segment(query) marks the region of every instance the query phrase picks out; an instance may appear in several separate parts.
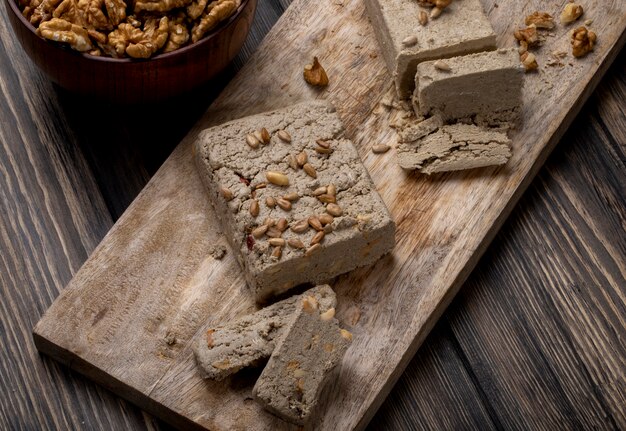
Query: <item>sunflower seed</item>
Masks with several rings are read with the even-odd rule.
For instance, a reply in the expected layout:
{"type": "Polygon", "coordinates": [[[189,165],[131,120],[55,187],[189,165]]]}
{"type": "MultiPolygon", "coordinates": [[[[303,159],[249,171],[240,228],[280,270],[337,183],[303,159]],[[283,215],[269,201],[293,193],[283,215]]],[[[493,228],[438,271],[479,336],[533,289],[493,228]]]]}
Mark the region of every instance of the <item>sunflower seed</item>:
{"type": "Polygon", "coordinates": [[[226,201],[231,201],[234,197],[234,196],[231,190],[225,187],[223,187],[219,190],[226,201]]]}
{"type": "Polygon", "coordinates": [[[327,187],[321,186],[323,187],[319,187],[312,192],[313,197],[314,196],[318,196],[327,193],[327,187]]]}
{"type": "Polygon", "coordinates": [[[271,238],[277,238],[281,237],[282,233],[280,230],[275,227],[271,227],[266,231],[266,235],[271,238]]]}
{"type": "Polygon", "coordinates": [[[328,321],[332,319],[335,315],[335,308],[329,308],[328,310],[320,314],[320,319],[323,321],[328,321]]]}
{"type": "Polygon", "coordinates": [[[284,218],[280,218],[282,219],[279,219],[276,225],[277,229],[283,232],[287,229],[288,225],[288,221],[284,218]]]}
{"type": "Polygon", "coordinates": [[[267,144],[269,144],[271,139],[271,137],[267,129],[266,128],[262,128],[260,131],[261,139],[262,143],[267,144]]]}
{"type": "Polygon", "coordinates": [[[253,186],[252,188],[256,190],[264,188],[266,188],[267,184],[266,182],[262,182],[253,186]]]}
{"type": "Polygon", "coordinates": [[[268,226],[266,225],[262,225],[253,229],[251,233],[254,238],[258,239],[262,237],[267,231],[268,230],[268,226]]]}
{"type": "Polygon", "coordinates": [[[323,194],[317,197],[318,199],[319,200],[324,203],[336,203],[336,197],[330,194],[323,194]]]}
{"type": "Polygon", "coordinates": [[[327,225],[332,223],[334,221],[334,217],[329,214],[325,213],[318,216],[318,218],[323,225],[327,225]]]}
{"type": "Polygon", "coordinates": [[[298,200],[300,196],[295,192],[292,192],[282,196],[282,198],[289,201],[294,201],[298,200]]]}
{"type": "Polygon", "coordinates": [[[449,71],[452,69],[451,68],[448,63],[442,60],[439,60],[435,62],[434,61],[433,66],[437,69],[443,71],[449,71]]]}
{"type": "Polygon", "coordinates": [[[270,208],[274,208],[276,205],[276,200],[274,197],[270,196],[267,196],[265,200],[266,205],[270,208]]]}
{"type": "Polygon", "coordinates": [[[340,217],[343,213],[343,211],[340,206],[334,203],[329,203],[326,208],[326,212],[335,217],[340,217]]]}
{"type": "Polygon", "coordinates": [[[273,184],[281,186],[285,186],[289,185],[289,181],[288,177],[284,174],[280,172],[273,171],[269,171],[267,172],[266,173],[266,177],[269,182],[273,184]]]}
{"type": "Polygon", "coordinates": [[[300,167],[302,167],[306,164],[308,160],[308,156],[306,152],[304,151],[302,151],[296,156],[297,162],[300,167]]]}
{"type": "Polygon", "coordinates": [[[418,18],[419,23],[423,26],[425,26],[428,22],[428,14],[424,11],[420,11],[418,18]]]}
{"type": "Polygon", "coordinates": [[[327,193],[332,196],[336,196],[337,192],[336,187],[334,184],[329,184],[327,188],[327,193]]]}
{"type": "Polygon", "coordinates": [[[323,229],[323,227],[319,219],[315,216],[311,216],[308,220],[308,224],[314,229],[317,231],[322,231],[323,229]]]}
{"type": "Polygon", "coordinates": [[[325,149],[329,149],[330,147],[330,143],[326,141],[320,139],[316,141],[317,145],[325,149]]]}
{"type": "Polygon", "coordinates": [[[390,148],[390,146],[389,145],[381,144],[377,144],[372,147],[372,152],[375,154],[381,154],[387,152],[390,148]]]}
{"type": "Polygon", "coordinates": [[[276,259],[280,259],[282,255],[282,247],[274,247],[271,256],[276,259]]]}
{"type": "Polygon", "coordinates": [[[250,214],[254,217],[257,217],[259,214],[260,210],[258,201],[255,198],[251,203],[249,209],[250,214]]]}
{"type": "Polygon", "coordinates": [[[270,245],[280,247],[285,247],[283,246],[287,243],[286,242],[283,238],[270,238],[268,242],[269,242],[270,245]]]}
{"type": "Polygon", "coordinates": [[[326,224],[323,229],[323,231],[325,234],[329,234],[333,231],[332,226],[331,224],[326,224]]]}
{"type": "Polygon", "coordinates": [[[302,219],[292,224],[291,229],[294,233],[302,233],[306,232],[309,228],[309,223],[307,219],[302,219]]]}
{"type": "Polygon", "coordinates": [[[263,223],[269,227],[275,226],[276,222],[274,219],[270,218],[266,218],[263,223]]]}
{"type": "Polygon", "coordinates": [[[321,248],[321,245],[319,243],[310,247],[306,250],[304,254],[308,257],[310,256],[316,252],[321,248]]]}
{"type": "Polygon", "coordinates": [[[413,35],[411,36],[409,36],[402,40],[402,44],[407,47],[416,45],[417,43],[417,36],[413,35]]]}
{"type": "Polygon", "coordinates": [[[297,157],[292,154],[291,154],[287,156],[287,163],[292,169],[297,170],[298,170],[300,166],[299,165],[297,161],[297,157]]]}
{"type": "Polygon", "coordinates": [[[288,201],[282,198],[278,198],[276,202],[279,207],[284,210],[287,211],[291,210],[292,206],[291,202],[288,201]]]}
{"type": "Polygon", "coordinates": [[[316,147],[315,150],[317,153],[322,154],[330,154],[334,151],[330,148],[316,147]]]}
{"type": "Polygon", "coordinates": [[[297,249],[304,249],[305,247],[304,243],[299,239],[295,238],[292,238],[288,240],[287,243],[290,247],[297,249]]]}
{"type": "Polygon", "coordinates": [[[283,130],[279,130],[277,133],[278,137],[283,141],[287,143],[290,143],[292,139],[290,135],[287,131],[283,130]]]}
{"type": "Polygon", "coordinates": [[[246,137],[246,141],[247,145],[254,149],[255,149],[259,148],[260,142],[253,134],[248,134],[246,137]]]}
{"type": "Polygon", "coordinates": [[[311,246],[317,244],[318,244],[323,240],[325,235],[324,231],[320,231],[316,233],[312,239],[310,244],[311,246]]]}
{"type": "Polygon", "coordinates": [[[311,164],[307,163],[306,162],[303,166],[303,170],[304,170],[306,174],[313,178],[317,178],[317,173],[315,169],[311,164]]]}

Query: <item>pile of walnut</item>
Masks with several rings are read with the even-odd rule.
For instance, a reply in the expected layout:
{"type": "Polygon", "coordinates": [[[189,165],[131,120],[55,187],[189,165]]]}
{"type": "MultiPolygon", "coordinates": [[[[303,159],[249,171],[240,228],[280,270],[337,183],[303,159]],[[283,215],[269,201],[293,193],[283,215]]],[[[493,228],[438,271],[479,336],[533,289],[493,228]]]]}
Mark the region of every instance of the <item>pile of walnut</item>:
{"type": "MultiPolygon", "coordinates": [[[[551,30],[556,26],[553,17],[549,14],[545,12],[535,12],[525,18],[526,28],[517,30],[513,34],[519,44],[519,48],[520,58],[524,67],[527,72],[535,70],[539,68],[535,55],[528,50],[539,46],[543,40],[539,33],[542,30],[551,30]]],[[[571,39],[572,49],[572,55],[577,58],[582,57],[593,50],[597,38],[595,33],[583,26],[573,30],[571,39]]],[[[560,18],[561,24],[568,25],[576,21],[583,15],[584,11],[582,5],[571,2],[566,5],[561,13],[560,18]]],[[[553,56],[558,59],[563,57],[566,53],[553,53],[553,56]]],[[[584,23],[590,25],[591,19],[584,23]]]]}
{"type": "Polygon", "coordinates": [[[20,7],[24,16],[37,28],[37,34],[46,39],[68,45],[75,50],[97,56],[107,55],[116,58],[127,57],[146,59],[157,53],[170,52],[188,44],[197,42],[221,22],[233,15],[240,5],[241,0],[217,0],[210,2],[206,0],[136,0],[127,3],[123,0],[19,0],[20,7]]]}

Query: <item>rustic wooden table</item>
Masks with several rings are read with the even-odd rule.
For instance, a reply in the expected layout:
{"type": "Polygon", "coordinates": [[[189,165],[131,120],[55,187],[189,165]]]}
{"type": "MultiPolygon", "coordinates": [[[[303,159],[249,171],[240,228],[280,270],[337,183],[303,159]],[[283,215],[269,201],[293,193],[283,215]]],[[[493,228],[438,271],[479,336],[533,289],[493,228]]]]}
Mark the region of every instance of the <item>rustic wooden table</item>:
{"type": "MultiPolygon", "coordinates": [[[[626,68],[626,52],[622,53],[509,218],[466,284],[419,351],[370,425],[370,429],[486,429],[491,428],[626,429],[626,68]]],[[[168,429],[166,425],[68,369],[37,353],[30,334],[33,326],[131,201],[253,50],[287,6],[289,0],[260,0],[254,28],[242,53],[216,83],[191,97],[139,109],[104,106],[66,93],[50,83],[27,58],[11,34],[4,8],[0,12],[0,169],[1,216],[0,223],[0,334],[4,347],[0,352],[0,429],[168,429]]]]}

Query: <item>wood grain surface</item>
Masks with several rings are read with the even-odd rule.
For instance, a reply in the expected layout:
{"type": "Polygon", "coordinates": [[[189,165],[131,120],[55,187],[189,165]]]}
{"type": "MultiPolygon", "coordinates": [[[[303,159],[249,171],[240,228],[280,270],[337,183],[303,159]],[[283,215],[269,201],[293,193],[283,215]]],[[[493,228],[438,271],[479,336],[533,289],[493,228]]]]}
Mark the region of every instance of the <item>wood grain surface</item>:
{"type": "MultiPolygon", "coordinates": [[[[623,427],[623,380],[618,367],[624,356],[624,250],[624,96],[624,56],[555,153],[482,261],[459,298],[416,357],[373,424],[373,428],[406,429],[436,426],[450,428],[520,427],[559,424],[591,424],[604,429],[623,427]]],[[[2,252],[2,335],[8,348],[2,352],[0,422],[10,429],[117,429],[165,427],[73,373],[35,354],[28,336],[30,328],[145,181],[205,105],[195,100],[181,113],[166,106],[125,119],[114,115],[115,126],[104,131],[88,127],[87,121],[109,112],[105,107],[88,112],[80,109],[85,101],[55,91],[7,41],[11,40],[3,23],[0,84],[6,97],[0,105],[2,115],[2,252]],[[140,119],[176,118],[181,126],[143,135],[140,119]]],[[[260,24],[271,22],[281,11],[279,5],[261,2],[260,24]]]]}

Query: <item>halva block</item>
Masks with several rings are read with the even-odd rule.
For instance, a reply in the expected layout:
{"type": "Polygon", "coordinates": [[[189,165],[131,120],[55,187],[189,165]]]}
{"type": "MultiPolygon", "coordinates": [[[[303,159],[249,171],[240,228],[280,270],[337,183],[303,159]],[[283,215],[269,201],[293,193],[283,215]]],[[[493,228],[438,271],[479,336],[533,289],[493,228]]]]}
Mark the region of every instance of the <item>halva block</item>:
{"type": "Polygon", "coordinates": [[[329,103],[321,101],[308,101],[294,106],[237,120],[203,131],[196,143],[196,162],[217,216],[257,301],[262,302],[295,286],[304,283],[322,283],[338,275],[374,262],[394,247],[395,225],[351,141],[345,137],[344,128],[338,115],[329,103]]]}
{"type": "Polygon", "coordinates": [[[352,339],[352,335],[339,327],[338,323],[334,316],[334,308],[323,312],[313,297],[304,297],[293,321],[282,339],[277,346],[253,389],[253,395],[266,409],[286,420],[299,425],[303,425],[311,420],[315,414],[320,394],[332,371],[341,361],[352,339]]]}
{"type": "Polygon", "coordinates": [[[419,13],[424,10],[416,0],[365,0],[365,4],[387,65],[394,77],[397,93],[400,99],[409,99],[414,88],[414,80],[418,63],[472,53],[496,49],[496,36],[479,0],[460,0],[452,2],[437,19],[430,20],[426,26],[419,23],[419,13]]]}
{"type": "Polygon", "coordinates": [[[243,368],[255,366],[270,356],[278,342],[285,333],[286,328],[293,319],[296,310],[303,297],[311,297],[316,301],[322,313],[336,306],[336,297],[334,291],[327,285],[320,285],[308,290],[303,295],[296,295],[268,306],[254,313],[242,317],[234,321],[208,329],[203,337],[199,338],[194,348],[195,356],[203,377],[214,380],[222,380],[243,368]]]}

